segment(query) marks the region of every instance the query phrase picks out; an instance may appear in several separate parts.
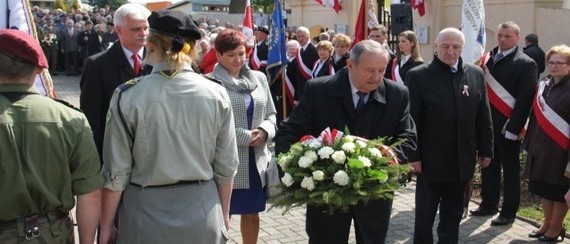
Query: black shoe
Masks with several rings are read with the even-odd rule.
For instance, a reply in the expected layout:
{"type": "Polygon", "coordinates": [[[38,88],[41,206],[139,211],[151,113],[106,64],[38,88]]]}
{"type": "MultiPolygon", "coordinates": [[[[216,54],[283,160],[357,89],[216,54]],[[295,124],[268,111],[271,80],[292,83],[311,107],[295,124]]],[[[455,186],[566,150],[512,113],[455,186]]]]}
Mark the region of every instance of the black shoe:
{"type": "Polygon", "coordinates": [[[532,238],[538,238],[542,236],[544,236],[545,233],[541,233],[537,231],[533,231],[527,235],[529,236],[527,237],[532,238]]]}
{"type": "Polygon", "coordinates": [[[500,216],[495,219],[491,221],[491,226],[501,226],[508,225],[514,223],[515,219],[513,218],[509,218],[501,216],[500,216]]]}
{"type": "Polygon", "coordinates": [[[543,235],[539,237],[538,238],[539,241],[542,242],[552,243],[563,242],[565,238],[565,229],[562,229],[559,235],[554,237],[549,237],[545,235],[543,235]],[[561,238],[559,241],[559,237],[561,238]]]}
{"type": "Polygon", "coordinates": [[[470,210],[470,214],[473,216],[490,216],[494,215],[499,211],[496,209],[491,209],[480,207],[474,210],[470,210]]]}

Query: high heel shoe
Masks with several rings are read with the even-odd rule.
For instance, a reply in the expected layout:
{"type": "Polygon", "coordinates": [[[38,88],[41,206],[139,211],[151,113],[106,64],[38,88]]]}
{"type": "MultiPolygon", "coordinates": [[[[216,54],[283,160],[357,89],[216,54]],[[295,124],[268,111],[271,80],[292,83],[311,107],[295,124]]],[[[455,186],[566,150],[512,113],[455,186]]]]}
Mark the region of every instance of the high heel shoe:
{"type": "Polygon", "coordinates": [[[529,236],[527,237],[532,238],[538,238],[542,236],[544,236],[545,233],[537,232],[539,231],[533,231],[527,235],[529,236]]]}
{"type": "Polygon", "coordinates": [[[565,234],[566,230],[564,229],[562,229],[559,235],[554,237],[549,237],[545,235],[538,237],[538,240],[541,242],[555,243],[564,241],[565,237],[565,234]],[[559,236],[561,239],[560,241],[558,238],[559,236]]]}

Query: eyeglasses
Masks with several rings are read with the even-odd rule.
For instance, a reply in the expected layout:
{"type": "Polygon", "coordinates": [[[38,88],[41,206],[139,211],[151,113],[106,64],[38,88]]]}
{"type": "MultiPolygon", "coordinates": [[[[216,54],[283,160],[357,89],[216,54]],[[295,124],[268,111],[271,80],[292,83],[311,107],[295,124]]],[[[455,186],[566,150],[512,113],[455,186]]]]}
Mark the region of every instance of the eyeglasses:
{"type": "Polygon", "coordinates": [[[548,61],[547,64],[548,66],[553,67],[561,67],[567,64],[567,62],[558,62],[548,61]]]}

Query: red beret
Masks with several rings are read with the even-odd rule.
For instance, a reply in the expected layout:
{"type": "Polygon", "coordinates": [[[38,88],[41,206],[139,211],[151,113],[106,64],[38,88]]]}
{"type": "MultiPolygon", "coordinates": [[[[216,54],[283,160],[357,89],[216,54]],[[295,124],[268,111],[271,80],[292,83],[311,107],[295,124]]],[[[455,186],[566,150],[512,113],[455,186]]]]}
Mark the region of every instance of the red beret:
{"type": "Polygon", "coordinates": [[[48,68],[48,63],[40,45],[38,41],[31,36],[24,32],[19,30],[6,29],[2,29],[0,32],[0,52],[1,52],[18,59],[32,64],[38,66],[42,68],[48,68]]]}

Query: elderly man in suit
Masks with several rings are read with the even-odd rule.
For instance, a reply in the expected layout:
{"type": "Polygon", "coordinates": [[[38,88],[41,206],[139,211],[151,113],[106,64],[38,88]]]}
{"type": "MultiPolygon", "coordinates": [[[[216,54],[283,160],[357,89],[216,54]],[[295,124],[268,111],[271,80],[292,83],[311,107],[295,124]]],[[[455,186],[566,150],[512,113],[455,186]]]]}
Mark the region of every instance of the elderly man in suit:
{"type": "MultiPolygon", "coordinates": [[[[347,69],[343,69],[332,76],[321,77],[308,81],[303,97],[293,111],[288,120],[284,121],[275,139],[277,153],[286,152],[291,144],[295,143],[304,135],[318,136],[321,131],[328,127],[342,130],[347,127],[353,135],[373,139],[380,137],[389,137],[395,140],[405,139],[404,143],[397,148],[398,157],[402,161],[406,161],[405,151],[415,147],[416,135],[414,124],[409,113],[409,98],[407,88],[383,78],[388,61],[388,51],[377,42],[370,40],[365,40],[355,45],[350,53],[350,57],[347,63],[347,69]]],[[[310,239],[308,243],[347,243],[352,218],[355,222],[357,243],[384,243],[388,228],[392,205],[392,200],[381,199],[359,204],[350,208],[348,213],[336,212],[332,214],[328,212],[328,206],[307,205],[306,230],[310,239]]]]}
{"type": "Polygon", "coordinates": [[[297,28],[296,33],[298,43],[299,42],[300,46],[295,57],[294,62],[293,68],[291,71],[294,75],[292,82],[295,89],[294,99],[296,103],[302,98],[306,81],[311,78],[311,74],[312,68],[314,64],[319,58],[317,50],[315,46],[310,41],[310,32],[308,28],[302,26],[297,28]]]}
{"type": "Polygon", "coordinates": [[[463,211],[463,196],[467,182],[473,177],[476,162],[483,168],[488,166],[493,155],[493,138],[491,116],[486,91],[483,71],[476,66],[463,62],[460,57],[465,41],[463,33],[455,28],[445,28],[439,34],[435,43],[437,53],[432,62],[415,67],[407,73],[405,84],[407,84],[410,94],[410,112],[417,126],[418,140],[418,147],[410,153],[409,161],[417,175],[414,243],[433,243],[433,222],[439,206],[438,243],[458,243],[459,225],[463,211]]]}
{"type": "Polygon", "coordinates": [[[135,77],[149,73],[151,68],[141,66],[141,62],[144,55],[144,48],[149,29],[149,25],[147,19],[150,14],[149,10],[137,4],[124,4],[115,13],[115,28],[120,40],[107,50],[92,56],[87,59],[85,67],[80,83],[81,89],[80,100],[81,108],[84,112],[92,128],[95,141],[100,155],[103,141],[103,137],[105,129],[105,118],[113,92],[117,86],[135,77]]]}

